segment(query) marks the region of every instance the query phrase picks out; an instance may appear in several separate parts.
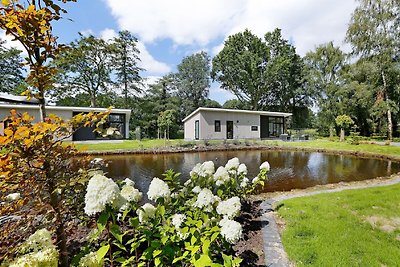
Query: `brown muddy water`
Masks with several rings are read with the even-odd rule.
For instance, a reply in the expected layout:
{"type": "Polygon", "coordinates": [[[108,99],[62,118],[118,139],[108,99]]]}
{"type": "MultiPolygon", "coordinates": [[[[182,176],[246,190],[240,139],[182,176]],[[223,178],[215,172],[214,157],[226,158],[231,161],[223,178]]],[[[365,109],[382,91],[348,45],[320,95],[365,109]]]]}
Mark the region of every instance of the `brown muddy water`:
{"type": "Polygon", "coordinates": [[[364,180],[389,175],[400,172],[400,163],[388,160],[361,158],[344,155],[336,155],[314,152],[250,150],[252,151],[220,151],[189,153],[157,154],[123,155],[110,155],[101,157],[109,164],[105,169],[107,176],[118,180],[128,177],[136,182],[136,187],[143,192],[147,192],[148,187],[153,177],[161,177],[166,170],[171,169],[181,173],[181,180],[185,181],[194,165],[210,160],[215,163],[216,168],[225,164],[231,158],[238,157],[241,163],[245,163],[248,169],[248,178],[251,179],[257,175],[261,163],[267,161],[271,164],[271,169],[268,176],[269,180],[264,188],[263,192],[286,191],[293,189],[302,189],[318,185],[350,181],[364,180]]]}

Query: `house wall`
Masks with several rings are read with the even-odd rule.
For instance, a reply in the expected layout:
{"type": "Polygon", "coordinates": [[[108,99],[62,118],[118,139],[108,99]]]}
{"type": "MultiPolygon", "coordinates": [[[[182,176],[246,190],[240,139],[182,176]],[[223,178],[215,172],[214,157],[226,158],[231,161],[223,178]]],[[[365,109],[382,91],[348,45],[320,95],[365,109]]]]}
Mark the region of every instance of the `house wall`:
{"type": "Polygon", "coordinates": [[[184,123],[185,135],[184,135],[186,140],[195,140],[195,121],[198,120],[200,121],[200,134],[199,139],[203,140],[212,139],[214,140],[219,139],[227,139],[227,121],[233,121],[233,139],[256,139],[260,138],[260,114],[252,114],[229,112],[200,111],[189,119],[184,123]],[[219,120],[221,123],[221,132],[215,132],[215,120],[219,120]],[[257,131],[251,131],[252,126],[257,126],[257,131]]]}
{"type": "Polygon", "coordinates": [[[195,140],[195,121],[198,120],[200,121],[200,130],[199,134],[200,134],[199,139],[202,139],[202,135],[203,131],[202,132],[201,126],[204,122],[204,118],[202,121],[202,117],[200,113],[198,113],[188,119],[184,124],[184,139],[187,140],[195,140]]]}
{"type": "Polygon", "coordinates": [[[201,123],[201,131],[204,135],[201,135],[201,139],[227,139],[227,121],[233,121],[233,139],[256,139],[260,138],[260,114],[252,114],[229,112],[223,112],[201,111],[201,113],[204,119],[204,123],[201,123]],[[219,120],[221,123],[221,132],[215,132],[215,120],[219,120]],[[252,131],[250,126],[257,126],[257,131],[252,131]]]}
{"type": "MultiPolygon", "coordinates": [[[[64,119],[64,120],[68,120],[72,118],[74,110],[68,110],[52,109],[51,107],[47,107],[46,110],[47,114],[53,114],[58,116],[64,119]]],[[[12,107],[18,112],[16,113],[21,113],[28,112],[30,115],[35,117],[34,122],[39,122],[40,120],[40,115],[39,108],[35,106],[30,107],[32,108],[18,107],[12,107]]],[[[3,120],[10,115],[10,109],[9,107],[1,106],[0,104],[0,134],[4,134],[4,125],[3,120]]],[[[127,140],[129,137],[129,120],[130,116],[126,115],[125,118],[125,136],[127,140]]],[[[65,140],[72,140],[72,136],[69,138],[65,140]]],[[[80,111],[75,111],[80,113],[80,111]]]]}

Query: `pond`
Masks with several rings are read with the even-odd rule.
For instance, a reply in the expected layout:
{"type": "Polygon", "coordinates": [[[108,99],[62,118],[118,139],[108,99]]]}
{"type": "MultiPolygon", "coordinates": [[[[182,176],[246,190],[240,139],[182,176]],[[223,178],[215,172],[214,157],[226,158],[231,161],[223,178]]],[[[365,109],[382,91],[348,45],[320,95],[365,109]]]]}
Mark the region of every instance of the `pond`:
{"type": "Polygon", "coordinates": [[[265,150],[251,150],[247,151],[220,151],[189,153],[157,154],[123,155],[102,156],[108,164],[108,176],[114,179],[122,179],[128,177],[136,182],[136,187],[145,193],[153,177],[161,177],[166,170],[171,169],[181,173],[182,181],[188,179],[190,170],[198,163],[211,160],[215,163],[216,168],[225,164],[231,158],[238,157],[241,163],[245,163],[248,169],[248,176],[250,180],[258,174],[260,163],[267,161],[271,164],[271,170],[268,175],[269,180],[265,187],[263,192],[284,191],[295,189],[301,189],[317,185],[350,181],[365,180],[400,172],[400,163],[386,160],[362,158],[352,156],[336,155],[312,152],[277,151],[265,150]]]}

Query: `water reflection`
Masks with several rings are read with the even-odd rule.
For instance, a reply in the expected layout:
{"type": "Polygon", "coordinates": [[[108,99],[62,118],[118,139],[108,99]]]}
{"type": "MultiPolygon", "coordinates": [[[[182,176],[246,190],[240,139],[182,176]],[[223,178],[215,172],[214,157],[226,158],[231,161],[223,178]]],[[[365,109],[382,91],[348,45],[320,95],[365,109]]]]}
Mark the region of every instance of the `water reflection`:
{"type": "Polygon", "coordinates": [[[246,164],[248,168],[248,176],[251,180],[258,173],[260,164],[265,161],[269,161],[271,166],[271,170],[269,174],[269,180],[265,187],[265,192],[278,191],[285,191],[297,188],[305,188],[319,184],[336,183],[342,181],[352,181],[368,179],[392,174],[400,171],[400,164],[396,162],[374,159],[369,159],[357,158],[352,156],[334,155],[319,153],[276,151],[270,151],[266,150],[258,151],[250,150],[252,151],[233,151],[163,154],[127,155],[104,156],[103,158],[110,164],[107,170],[109,176],[116,179],[120,179],[128,177],[136,181],[137,187],[143,191],[147,191],[150,182],[153,177],[160,177],[167,169],[173,169],[183,174],[180,179],[187,180],[190,171],[196,163],[212,160],[217,166],[225,165],[228,160],[233,157],[238,157],[240,161],[246,164]]]}

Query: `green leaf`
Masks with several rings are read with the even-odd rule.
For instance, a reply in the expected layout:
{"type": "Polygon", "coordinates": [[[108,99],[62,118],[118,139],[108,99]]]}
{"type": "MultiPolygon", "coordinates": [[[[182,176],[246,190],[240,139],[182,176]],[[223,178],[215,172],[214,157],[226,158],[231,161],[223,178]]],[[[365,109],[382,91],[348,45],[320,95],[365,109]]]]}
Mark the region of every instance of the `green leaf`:
{"type": "Polygon", "coordinates": [[[209,256],[205,254],[202,254],[198,260],[194,263],[195,267],[200,267],[211,266],[212,262],[209,256]]]}
{"type": "Polygon", "coordinates": [[[160,266],[161,262],[160,258],[155,258],[154,262],[155,264],[155,266],[160,266]]]}
{"type": "Polygon", "coordinates": [[[96,252],[97,256],[97,259],[99,262],[104,258],[108,251],[110,247],[109,243],[108,245],[103,246],[99,248],[100,249],[96,252]]]}
{"type": "Polygon", "coordinates": [[[110,231],[113,236],[121,243],[122,243],[122,239],[123,235],[120,232],[119,226],[115,224],[112,224],[110,227],[110,231]]]}
{"type": "Polygon", "coordinates": [[[209,250],[209,249],[211,242],[211,241],[207,239],[203,241],[203,245],[202,248],[204,254],[208,254],[209,250]]]}

